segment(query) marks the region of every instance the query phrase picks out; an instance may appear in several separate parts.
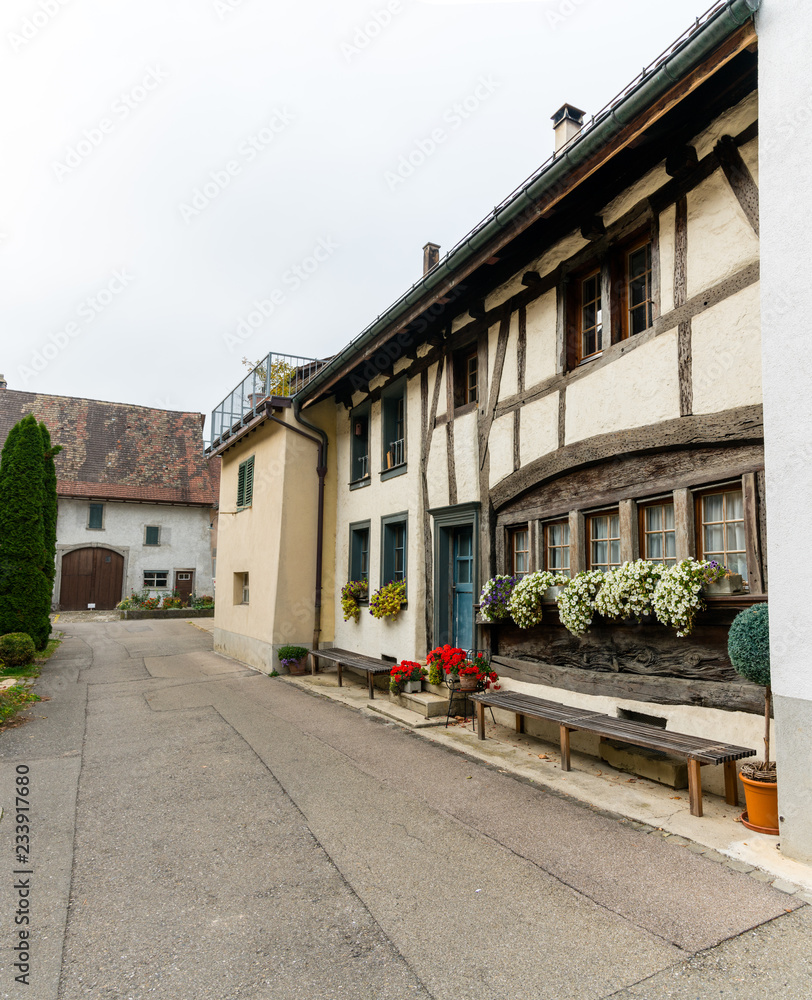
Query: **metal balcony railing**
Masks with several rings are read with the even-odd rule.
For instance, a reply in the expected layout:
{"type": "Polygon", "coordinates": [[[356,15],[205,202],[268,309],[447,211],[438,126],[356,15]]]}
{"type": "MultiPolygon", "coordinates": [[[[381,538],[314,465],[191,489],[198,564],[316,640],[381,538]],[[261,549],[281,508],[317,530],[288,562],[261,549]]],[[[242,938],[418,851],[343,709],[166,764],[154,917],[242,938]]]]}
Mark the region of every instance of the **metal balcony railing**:
{"type": "Polygon", "coordinates": [[[386,469],[390,469],[404,464],[405,460],[405,440],[402,438],[389,443],[385,458],[386,464],[386,469]]]}
{"type": "Polygon", "coordinates": [[[247,417],[253,415],[265,400],[271,396],[292,397],[326,364],[325,360],[298,357],[284,354],[269,353],[252,371],[212,412],[210,432],[213,447],[239,429],[247,417]]]}

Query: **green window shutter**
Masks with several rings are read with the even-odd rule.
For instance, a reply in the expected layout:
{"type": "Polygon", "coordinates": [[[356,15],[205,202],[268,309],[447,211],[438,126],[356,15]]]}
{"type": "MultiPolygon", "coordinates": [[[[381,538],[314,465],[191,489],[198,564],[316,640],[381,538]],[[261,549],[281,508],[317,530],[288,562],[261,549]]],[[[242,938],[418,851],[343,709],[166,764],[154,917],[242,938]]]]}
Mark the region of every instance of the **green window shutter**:
{"type": "Polygon", "coordinates": [[[238,508],[244,506],[245,500],[245,465],[244,463],[239,466],[238,473],[237,498],[236,502],[238,508]]]}
{"type": "Polygon", "coordinates": [[[160,530],[158,526],[146,526],[145,543],[147,545],[157,546],[159,543],[159,532],[160,530]]]}
{"type": "Polygon", "coordinates": [[[252,456],[246,463],[245,476],[244,505],[249,507],[252,503],[254,468],[254,457],[252,456]]]}
{"type": "Polygon", "coordinates": [[[97,530],[101,530],[103,527],[103,504],[89,504],[89,513],[88,528],[97,530]]]}

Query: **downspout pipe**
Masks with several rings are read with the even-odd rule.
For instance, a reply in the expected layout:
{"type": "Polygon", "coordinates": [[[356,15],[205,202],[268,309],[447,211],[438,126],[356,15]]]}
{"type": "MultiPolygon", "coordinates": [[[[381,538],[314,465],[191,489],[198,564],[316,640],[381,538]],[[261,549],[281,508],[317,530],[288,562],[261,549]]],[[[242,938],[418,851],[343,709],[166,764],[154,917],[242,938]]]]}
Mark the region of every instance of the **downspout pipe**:
{"type": "Polygon", "coordinates": [[[353,356],[358,354],[376,337],[398,321],[401,314],[422,301],[428,306],[432,293],[466,266],[475,254],[513,226],[521,227],[524,214],[532,211],[547,194],[565,184],[569,175],[584,163],[640,113],[650,106],[676,82],[686,75],[759,10],[762,0],[727,0],[710,20],[684,42],[653,72],[591,126],[580,139],[573,140],[564,153],[551,161],[541,174],[529,180],[515,196],[447,255],[422,279],[342,350],[315,375],[298,394],[304,401],[318,393],[319,388],[353,356]]]}
{"type": "Polygon", "coordinates": [[[288,430],[298,434],[316,444],[318,449],[317,466],[318,481],[317,530],[314,612],[314,628],[312,646],[314,650],[319,648],[321,628],[323,547],[324,543],[324,499],[327,462],[328,436],[324,431],[301,417],[298,401],[294,398],[292,407],[294,419],[303,426],[314,432],[316,437],[284,421],[273,415],[271,401],[265,403],[266,418],[288,430]]]}

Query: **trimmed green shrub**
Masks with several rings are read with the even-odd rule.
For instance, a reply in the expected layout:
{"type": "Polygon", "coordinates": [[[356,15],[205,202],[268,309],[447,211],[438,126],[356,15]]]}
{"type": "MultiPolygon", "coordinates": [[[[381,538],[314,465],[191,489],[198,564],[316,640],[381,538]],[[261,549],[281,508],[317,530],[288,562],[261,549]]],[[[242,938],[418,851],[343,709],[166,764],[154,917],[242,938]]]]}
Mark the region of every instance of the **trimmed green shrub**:
{"type": "Polygon", "coordinates": [[[32,662],[36,653],[36,647],[31,637],[24,633],[9,633],[0,637],[0,658],[7,667],[25,666],[32,662]]]}
{"type": "Polygon", "coordinates": [[[765,687],[771,683],[770,664],[769,627],[768,605],[763,603],[739,612],[730,627],[728,639],[728,653],[732,664],[738,673],[748,680],[765,687]]]}

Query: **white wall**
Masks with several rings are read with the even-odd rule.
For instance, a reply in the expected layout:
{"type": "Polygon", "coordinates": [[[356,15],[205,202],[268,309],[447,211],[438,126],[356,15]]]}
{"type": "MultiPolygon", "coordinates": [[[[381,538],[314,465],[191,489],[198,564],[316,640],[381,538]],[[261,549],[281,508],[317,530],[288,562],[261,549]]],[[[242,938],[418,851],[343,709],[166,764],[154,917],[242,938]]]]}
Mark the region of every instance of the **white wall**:
{"type": "MultiPolygon", "coordinates": [[[[94,545],[111,548],[123,553],[125,558],[123,596],[143,588],[143,574],[145,570],[165,570],[169,571],[168,592],[174,587],[174,571],[179,570],[195,570],[194,589],[198,594],[213,594],[210,529],[211,513],[210,508],[105,501],[102,530],[88,528],[89,501],[60,498],[58,506],[57,537],[57,569],[62,554],[71,549],[94,545]],[[144,545],[146,525],[160,526],[160,543],[157,547],[144,545]]],[[[61,578],[58,571],[54,592],[54,604],[58,603],[61,578]]]]}
{"type": "Polygon", "coordinates": [[[808,72],[810,35],[808,3],[803,0],[765,0],[758,22],[761,117],[759,174],[760,180],[763,372],[772,677],[775,695],[782,852],[812,863],[812,782],[809,765],[812,758],[812,674],[809,651],[812,646],[812,626],[805,583],[808,565],[801,527],[807,523],[812,480],[812,356],[809,351],[809,317],[812,306],[812,287],[807,277],[812,250],[812,187],[809,176],[812,163],[812,89],[808,72]]]}

